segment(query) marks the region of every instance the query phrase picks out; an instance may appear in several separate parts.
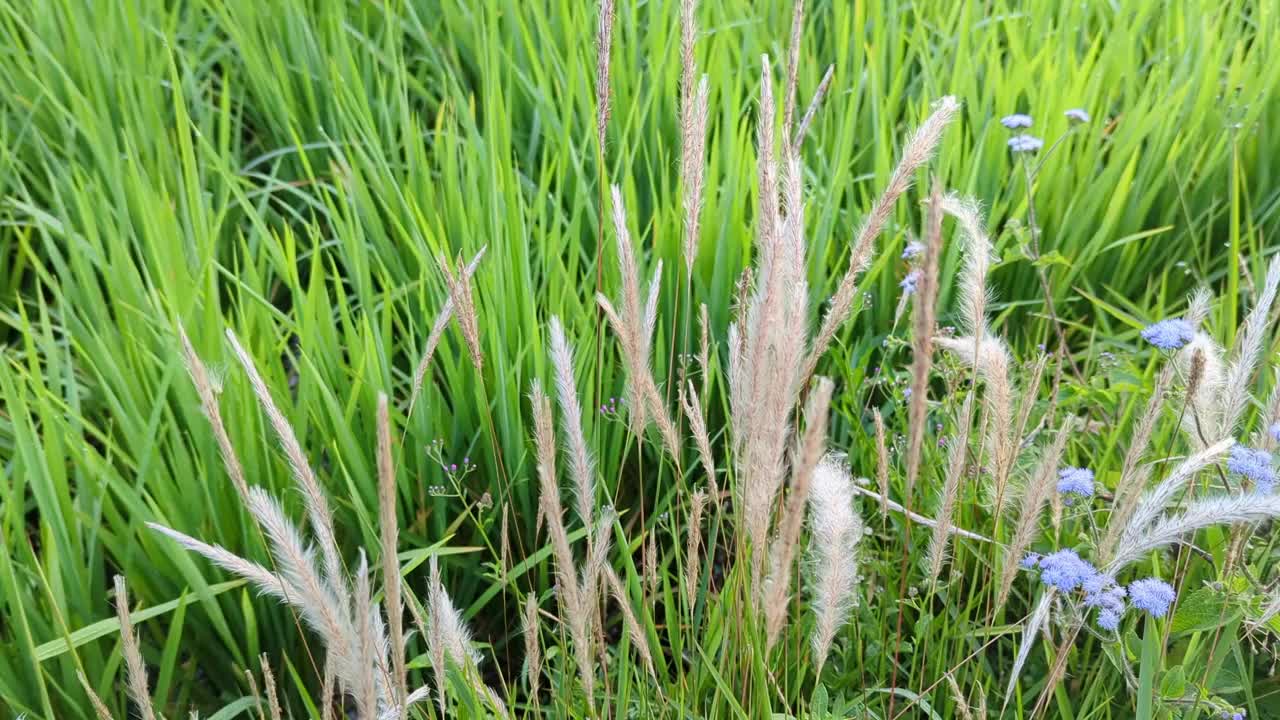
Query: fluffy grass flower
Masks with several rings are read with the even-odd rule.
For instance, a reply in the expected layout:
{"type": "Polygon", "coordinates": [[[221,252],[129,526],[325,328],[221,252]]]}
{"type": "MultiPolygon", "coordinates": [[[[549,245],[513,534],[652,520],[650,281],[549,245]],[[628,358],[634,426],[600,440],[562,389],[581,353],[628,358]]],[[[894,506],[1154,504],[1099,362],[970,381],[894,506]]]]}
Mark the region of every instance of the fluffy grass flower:
{"type": "Polygon", "coordinates": [[[819,463],[812,476],[809,500],[810,521],[812,533],[809,552],[812,571],[810,587],[812,608],[816,617],[812,638],[815,666],[820,674],[837,632],[846,621],[855,602],[854,591],[858,578],[855,550],[863,534],[863,524],[853,507],[853,482],[847,469],[833,457],[828,456],[819,463]]]}

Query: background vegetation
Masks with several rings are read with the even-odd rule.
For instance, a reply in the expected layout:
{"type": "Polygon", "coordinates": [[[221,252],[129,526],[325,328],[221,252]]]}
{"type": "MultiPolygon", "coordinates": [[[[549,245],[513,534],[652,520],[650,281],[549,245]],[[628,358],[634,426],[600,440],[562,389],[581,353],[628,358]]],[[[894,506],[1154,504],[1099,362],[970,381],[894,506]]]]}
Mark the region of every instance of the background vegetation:
{"type": "MultiPolygon", "coordinates": [[[[492,660],[487,671],[514,679],[522,656],[515,584],[551,587],[545,553],[515,581],[497,568],[499,531],[506,517],[516,564],[540,550],[526,394],[532,378],[547,378],[545,322],[555,313],[580,347],[578,369],[588,408],[622,393],[621,366],[600,328],[593,294],[615,289],[613,243],[601,241],[607,183],[620,185],[647,269],[666,263],[654,356],[660,378],[692,344],[679,332],[692,304],[706,303],[714,329],[728,324],[737,277],[752,255],[759,55],[785,58],[791,3],[704,0],[697,60],[711,82],[704,227],[690,295],[675,279],[683,267],[678,178],[679,25],[675,1],[619,2],[612,58],[613,116],[603,148],[595,139],[595,7],[559,0],[511,3],[440,0],[0,0],[0,541],[0,708],[38,718],[92,717],[74,673],[81,668],[122,718],[124,694],[112,690],[121,659],[108,592],[113,574],[126,574],[136,606],[156,612],[139,627],[158,706],[171,717],[216,709],[248,693],[243,671],[266,651],[297,717],[306,713],[299,689],[319,684],[292,614],[144,529],[153,520],[261,559],[265,551],[228,481],[181,361],[177,324],[223,375],[222,410],[249,477],[299,508],[283,459],[221,335],[232,328],[256,359],[331,494],[342,544],[378,548],[373,416],[378,391],[389,392],[401,433],[398,497],[407,588],[424,586],[427,554],[440,553],[449,588],[492,660]],[[456,332],[447,332],[419,407],[405,417],[412,371],[446,293],[437,257],[474,254],[488,249],[474,282],[486,365],[475,371],[456,332]],[[441,465],[466,459],[475,468],[450,475],[441,465]]],[[[1221,291],[1212,326],[1229,343],[1277,230],[1280,6],[1264,2],[812,2],[808,10],[798,85],[807,100],[830,63],[835,77],[804,150],[812,296],[826,297],[847,264],[853,231],[894,168],[906,132],[946,93],[963,103],[932,168],[943,184],[984,202],[996,249],[994,322],[1025,358],[1053,339],[1034,265],[1044,267],[1081,376],[1065,381],[1062,406],[1095,422],[1069,444],[1068,457],[1098,469],[1118,465],[1125,448],[1123,419],[1140,410],[1158,365],[1136,336],[1143,323],[1178,312],[1188,291],[1204,283],[1221,291]],[[1034,264],[1025,250],[1028,194],[998,118],[1026,111],[1048,143],[1069,129],[1064,110],[1080,107],[1092,114],[1039,168],[1034,196],[1045,254],[1034,264]]],[[[897,594],[902,518],[870,523],[865,573],[877,593],[848,630],[844,660],[827,670],[832,694],[925,688],[980,645],[963,685],[1002,691],[1015,646],[1012,626],[978,627],[984,559],[959,554],[945,600],[897,594]],[[896,668],[888,646],[905,616],[907,640],[896,668]]],[[[897,379],[909,361],[895,317],[903,246],[920,225],[917,196],[899,206],[866,281],[861,310],[819,370],[836,381],[830,445],[848,452],[856,475],[875,472],[868,409],[881,408],[895,436],[906,427],[897,379]]],[[[628,440],[625,424],[589,412],[587,434],[637,555],[649,532],[678,548],[673,477],[628,440]]],[[[1122,673],[1098,641],[1080,642],[1055,712],[1072,717],[1132,717],[1122,673]]],[[[1273,640],[1229,636],[1230,677],[1218,690],[1255,704],[1275,694],[1273,640]]],[[[731,718],[749,661],[684,657],[724,672],[675,700],[688,711],[731,718]]],[[[799,673],[780,681],[795,693],[772,709],[796,714],[814,705],[799,673]]],[[[940,322],[950,322],[958,244],[947,243],[940,322]]],[[[956,712],[939,685],[910,712],[956,712]]],[[[1036,588],[1020,580],[1005,621],[1021,618],[1036,588]]],[[[718,381],[709,399],[713,435],[721,429],[727,401],[718,381]]],[[[639,687],[634,713],[653,714],[660,700],[639,687]]]]}

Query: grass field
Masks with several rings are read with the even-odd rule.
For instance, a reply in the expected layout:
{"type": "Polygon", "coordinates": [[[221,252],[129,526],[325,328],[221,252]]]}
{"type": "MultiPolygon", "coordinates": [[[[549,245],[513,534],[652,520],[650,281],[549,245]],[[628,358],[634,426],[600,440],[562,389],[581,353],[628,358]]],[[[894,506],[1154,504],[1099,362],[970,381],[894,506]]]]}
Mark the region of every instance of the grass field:
{"type": "Polygon", "coordinates": [[[786,132],[792,3],[699,0],[693,59],[708,88],[700,231],[687,251],[681,1],[617,2],[601,86],[597,3],[427,0],[0,0],[0,714],[33,718],[95,718],[87,684],[113,718],[149,715],[126,681],[131,648],[117,620],[114,575],[125,576],[150,698],[160,717],[269,717],[268,683],[287,717],[323,717],[334,703],[356,716],[461,717],[1203,718],[1280,716],[1280,567],[1272,459],[1237,454],[1280,443],[1276,318],[1266,279],[1280,225],[1280,4],[1260,2],[924,2],[808,0],[795,66],[797,118],[831,67],[830,85],[799,148],[786,132]],[[323,525],[225,333],[236,336],[290,425],[330,507],[341,573],[318,573],[369,672],[367,698],[344,677],[326,694],[325,658],[340,655],[322,623],[149,529],[155,522],[286,573],[280,542],[238,490],[183,353],[182,328],[210,372],[210,389],[247,482],[275,496],[325,557],[323,525]],[[809,376],[800,366],[915,128],[948,111],[947,95],[959,104],[912,188],[892,206],[856,286],[851,315],[809,376]],[[1108,589],[1128,587],[1129,610],[1114,628],[1099,628],[1093,597],[1053,579],[1050,565],[1014,572],[1023,555],[1071,548],[1095,564],[1108,589]],[[535,380],[553,397],[559,474],[570,555],[564,556],[538,464],[535,380]],[[399,624],[375,605],[405,596],[404,673],[364,633],[399,624]],[[977,201],[990,240],[989,273],[973,267],[984,245],[934,190],[977,201]],[[1140,334],[1149,323],[1181,316],[1204,334],[1163,351],[1140,334]],[[438,591],[447,590],[483,661],[439,649],[451,619],[438,591]],[[1097,490],[1072,504],[1052,486],[1067,466],[1092,470],[1097,490]],[[1134,580],[1166,580],[1178,593],[1167,613],[1145,613],[1134,580]],[[1011,153],[1002,116],[1030,114],[1039,152],[1011,153]],[[416,370],[445,303],[455,308],[413,402],[416,370]],[[626,302],[660,267],[650,327],[626,302]],[[623,206],[638,268],[628,276],[611,212],[623,206]],[[553,315],[575,351],[567,367],[552,360],[553,315]],[[935,520],[965,531],[937,562],[935,520]],[[390,526],[398,529],[397,573],[383,571],[390,526]],[[406,711],[394,685],[432,691],[406,711]],[[385,427],[392,475],[379,471],[379,427],[385,427]],[[782,188],[758,176],[767,145],[782,188]],[[712,456],[704,460],[693,415],[704,416],[712,456]],[[575,386],[586,413],[566,412],[564,385],[575,386]],[[619,305],[620,327],[607,322],[596,293],[619,305]],[[762,54],[778,109],[762,101],[762,54]],[[468,286],[457,266],[484,250],[468,286]],[[699,306],[705,307],[710,348],[702,359],[699,306]],[[814,639],[838,615],[828,652],[814,639]],[[823,450],[845,456],[854,486],[823,450]],[[524,632],[533,602],[541,631],[524,632]],[[652,347],[638,362],[628,340],[652,347]],[[601,87],[612,110],[601,127],[601,87]]]}

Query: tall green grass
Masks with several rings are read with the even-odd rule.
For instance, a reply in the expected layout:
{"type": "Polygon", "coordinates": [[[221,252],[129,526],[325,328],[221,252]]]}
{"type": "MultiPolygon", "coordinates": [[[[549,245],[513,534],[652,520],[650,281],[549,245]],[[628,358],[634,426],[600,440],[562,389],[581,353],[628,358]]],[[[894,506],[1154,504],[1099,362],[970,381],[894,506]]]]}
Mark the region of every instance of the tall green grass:
{"type": "MultiPolygon", "coordinates": [[[[220,336],[230,326],[258,359],[334,499],[339,528],[349,546],[377,546],[373,413],[379,389],[404,403],[413,366],[445,293],[436,258],[489,249],[475,280],[486,364],[477,374],[452,331],[435,360],[424,399],[403,422],[400,499],[403,547],[447,552],[451,591],[505,669],[520,658],[516,596],[495,584],[492,566],[503,512],[508,516],[517,557],[535,556],[536,501],[524,398],[532,377],[546,377],[543,326],[553,312],[580,341],[588,406],[622,392],[620,367],[608,345],[596,346],[595,292],[613,261],[610,242],[599,248],[603,183],[619,183],[650,266],[681,267],[677,194],[679,38],[674,2],[620,3],[613,59],[614,114],[605,148],[595,143],[593,9],[573,2],[258,0],[0,0],[0,219],[0,468],[0,707],[36,718],[90,718],[75,672],[81,668],[122,717],[123,695],[110,689],[121,658],[112,630],[85,632],[111,614],[106,592],[113,573],[127,574],[137,604],[165,610],[139,627],[162,709],[218,708],[248,690],[240,670],[268,651],[290,692],[319,683],[290,614],[144,531],[153,520],[264,559],[264,547],[237,503],[182,367],[174,327],[183,323],[203,356],[227,369],[222,406],[250,479],[281,492],[288,472],[220,336]],[[472,458],[476,471],[452,480],[426,452],[437,438],[447,459],[472,458]]],[[[995,276],[1002,323],[1027,351],[1050,337],[1039,285],[1025,250],[1026,194],[997,118],[1016,110],[1036,116],[1035,132],[1051,141],[1068,128],[1062,111],[1080,106],[1094,115],[1040,169],[1034,193],[1054,299],[1087,375],[1098,371],[1094,337],[1129,337],[1141,322],[1177,308],[1185,291],[1206,280],[1225,291],[1220,325],[1233,332],[1241,271],[1276,231],[1280,68],[1273,61],[1280,23],[1274,3],[870,3],[812,2],[801,64],[801,97],[809,97],[829,62],[836,78],[806,147],[810,280],[821,297],[845,268],[854,227],[892,169],[903,133],[944,93],[965,104],[934,168],[943,182],[986,203],[1002,261],[995,276]]],[[[681,345],[674,324],[693,303],[707,303],[714,327],[727,323],[736,279],[750,256],[758,56],[784,57],[790,4],[708,0],[700,9],[699,62],[712,81],[705,226],[690,299],[664,284],[655,357],[661,375],[681,345]]],[[[862,385],[872,366],[901,364],[903,354],[885,351],[901,269],[895,258],[920,213],[904,206],[870,274],[866,303],[823,370],[841,382],[831,445],[849,449],[857,473],[873,470],[862,407],[886,401],[884,385],[862,385]]],[[[901,678],[931,681],[959,658],[928,657],[924,649],[975,618],[972,604],[926,608],[888,582],[883,607],[859,611],[863,669],[839,680],[871,688],[895,670],[881,638],[906,611],[915,623],[901,678]]],[[[586,419],[606,483],[629,527],[661,528],[673,479],[642,473],[623,425],[586,419]]],[[[1120,382],[1073,385],[1069,402],[1121,417],[1142,404],[1128,393],[1150,381],[1152,367],[1133,364],[1120,382]]],[[[1105,665],[1059,699],[1061,714],[1086,718],[1123,680],[1105,665]]],[[[716,696],[717,717],[730,717],[743,676],[716,676],[717,662],[687,654],[711,674],[689,690],[716,696]]],[[[1124,438],[1105,434],[1082,448],[1115,462],[1124,438]]],[[[991,678],[1008,662],[1008,646],[980,657],[991,678]]],[[[406,554],[409,584],[423,584],[422,550],[406,554]]],[[[898,563],[874,556],[867,574],[893,578],[898,563]]],[[[1078,652],[1103,664],[1105,650],[1085,642],[1078,652]]],[[[531,570],[550,583],[546,557],[531,570]]]]}

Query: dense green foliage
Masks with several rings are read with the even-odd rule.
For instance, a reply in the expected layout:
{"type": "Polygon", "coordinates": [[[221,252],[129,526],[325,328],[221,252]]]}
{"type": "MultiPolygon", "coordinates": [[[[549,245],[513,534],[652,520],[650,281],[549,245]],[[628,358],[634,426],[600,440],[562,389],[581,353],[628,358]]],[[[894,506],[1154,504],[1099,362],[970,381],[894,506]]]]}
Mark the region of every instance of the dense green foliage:
{"type": "MultiPolygon", "coordinates": [[[[206,716],[249,692],[243,670],[266,651],[296,718],[319,683],[306,638],[289,612],[144,528],[154,520],[262,560],[265,546],[240,506],[181,361],[177,324],[223,376],[222,412],[249,477],[301,510],[276,443],[221,335],[231,327],[253,353],[332,496],[342,545],[378,549],[373,416],[378,391],[394,399],[402,559],[409,591],[422,592],[427,554],[439,551],[449,587],[487,653],[487,678],[516,684],[523,652],[518,617],[523,594],[554,583],[538,524],[527,396],[532,378],[548,379],[546,320],[558,314],[579,347],[579,377],[588,409],[623,391],[622,369],[593,297],[617,284],[604,188],[620,185],[646,269],[665,262],[654,358],[659,378],[697,344],[684,334],[696,303],[708,305],[714,337],[722,341],[739,275],[752,256],[759,56],[785,57],[791,3],[706,0],[699,6],[699,67],[709,75],[711,115],[703,235],[691,289],[684,287],[678,178],[679,29],[674,1],[619,2],[613,57],[613,114],[604,148],[595,141],[595,9],[577,1],[459,2],[452,0],[0,0],[0,483],[0,711],[43,719],[92,717],[75,672],[82,669],[121,719],[127,705],[115,682],[121,655],[108,592],[114,573],[127,575],[135,604],[155,615],[139,624],[158,709],[175,718],[196,707],[206,716]],[[473,254],[488,248],[474,282],[486,365],[476,372],[456,331],[447,332],[420,405],[405,417],[412,372],[445,293],[438,257],[473,254]],[[517,573],[498,567],[504,513],[517,573]],[[475,469],[451,477],[429,449],[451,463],[469,458],[475,469]]],[[[1280,64],[1280,7],[1263,2],[810,2],[798,83],[805,103],[830,63],[835,81],[804,147],[812,296],[826,297],[848,262],[850,237],[898,159],[904,134],[946,93],[963,103],[932,168],[944,185],[983,201],[996,248],[994,323],[1024,359],[1055,343],[1035,267],[1025,251],[1028,194],[998,118],[1028,112],[1048,144],[1068,130],[1067,108],[1091,112],[1040,168],[1033,193],[1048,279],[1082,377],[1064,373],[1060,406],[1094,422],[1070,444],[1067,456],[1112,481],[1160,361],[1136,340],[1141,325],[1181,309],[1187,292],[1204,283],[1221,293],[1210,325],[1227,345],[1264,271],[1263,242],[1280,231],[1280,64]]],[[[872,587],[816,694],[800,627],[773,660],[731,644],[733,594],[693,637],[655,613],[645,619],[679,679],[660,692],[624,659],[610,667],[608,714],[752,717],[866,705],[883,717],[888,694],[953,717],[944,672],[962,663],[959,684],[1000,704],[1020,620],[1039,588],[1021,578],[1002,618],[988,618],[992,553],[962,547],[942,589],[899,586],[901,554],[928,536],[867,504],[866,583],[872,587]]],[[[868,408],[881,407],[894,437],[907,428],[896,379],[911,359],[896,318],[901,248],[919,225],[918,193],[900,205],[867,277],[861,308],[819,370],[837,382],[830,446],[848,452],[855,475],[875,473],[868,408]]],[[[588,412],[587,433],[633,553],[615,552],[632,582],[651,533],[664,550],[663,593],[678,595],[685,483],[619,423],[588,412]]],[[[1244,639],[1235,614],[1225,629],[1184,625],[1161,654],[1151,622],[1128,641],[1144,689],[1192,681],[1256,709],[1275,698],[1273,635],[1244,639]]],[[[1067,717],[1133,717],[1115,645],[1082,637],[1051,712],[1067,717]]],[[[1269,544],[1246,574],[1226,576],[1209,560],[1186,582],[1275,583],[1269,544]]],[[[1027,716],[1052,652],[1038,647],[1009,713],[1027,716]]],[[[552,717],[584,717],[568,675],[553,675],[552,717]]],[[[941,323],[950,322],[959,244],[949,243],[943,261],[941,323]]],[[[728,403],[718,378],[708,399],[713,437],[722,431],[728,403]]],[[[991,517],[965,507],[956,524],[991,535],[991,517]]],[[[939,484],[946,453],[929,447],[924,483],[939,484]]],[[[1087,522],[1078,518],[1040,546],[1068,545],[1087,522]]],[[[1158,447],[1176,442],[1176,422],[1157,431],[1158,447]]]]}

